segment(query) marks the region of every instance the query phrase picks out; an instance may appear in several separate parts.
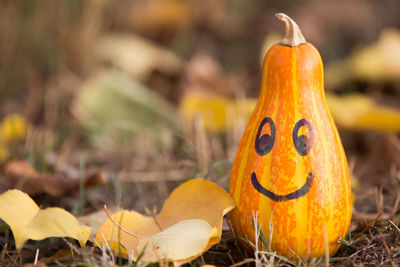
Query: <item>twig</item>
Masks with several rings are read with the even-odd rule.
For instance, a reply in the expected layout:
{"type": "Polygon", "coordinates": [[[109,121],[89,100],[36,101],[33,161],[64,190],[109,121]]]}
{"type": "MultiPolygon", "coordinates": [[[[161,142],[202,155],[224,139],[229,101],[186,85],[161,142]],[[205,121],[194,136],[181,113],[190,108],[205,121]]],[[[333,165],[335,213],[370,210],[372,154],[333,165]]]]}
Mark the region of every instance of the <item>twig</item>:
{"type": "Polygon", "coordinates": [[[39,248],[36,249],[36,250],[34,262],[34,266],[36,266],[38,261],[39,252],[39,248]]]}
{"type": "Polygon", "coordinates": [[[361,225],[365,225],[367,226],[372,222],[373,222],[378,225],[389,219],[390,219],[390,215],[385,213],[377,214],[363,213],[355,211],[353,211],[353,214],[352,219],[356,221],[361,225]]]}
{"type": "Polygon", "coordinates": [[[390,218],[393,218],[397,211],[399,206],[400,200],[400,195],[397,195],[393,208],[390,214],[390,218]]]}
{"type": "Polygon", "coordinates": [[[378,213],[382,214],[384,213],[383,206],[383,196],[382,192],[383,188],[381,186],[378,190],[378,188],[375,188],[374,192],[375,196],[376,206],[378,213]]]}
{"type": "Polygon", "coordinates": [[[397,230],[398,231],[400,232],[400,228],[390,220],[388,220],[390,224],[391,223],[397,230]]]}
{"type": "Polygon", "coordinates": [[[137,238],[146,238],[149,236],[145,236],[137,235],[135,234],[130,232],[113,220],[107,209],[106,205],[104,205],[104,209],[108,218],[110,219],[113,224],[126,233],[137,238]]]}
{"type": "Polygon", "coordinates": [[[379,214],[369,223],[368,223],[364,229],[354,237],[354,240],[356,240],[366,231],[373,225],[375,224],[382,215],[383,214],[379,214]]]}

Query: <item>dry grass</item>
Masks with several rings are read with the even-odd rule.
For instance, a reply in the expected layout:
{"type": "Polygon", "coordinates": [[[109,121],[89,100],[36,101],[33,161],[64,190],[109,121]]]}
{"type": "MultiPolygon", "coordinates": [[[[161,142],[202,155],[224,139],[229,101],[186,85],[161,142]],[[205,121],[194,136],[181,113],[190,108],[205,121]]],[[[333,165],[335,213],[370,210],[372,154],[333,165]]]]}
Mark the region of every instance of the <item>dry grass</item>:
{"type": "MultiPolygon", "coordinates": [[[[342,246],[338,253],[329,259],[329,266],[354,266],[366,264],[373,264],[379,266],[397,266],[400,262],[400,236],[398,211],[400,178],[396,167],[392,167],[392,171],[381,172],[381,162],[372,165],[368,163],[370,158],[375,156],[367,153],[362,159],[358,159],[354,171],[360,184],[356,190],[355,213],[353,217],[350,234],[347,239],[341,241],[342,246]],[[357,170],[366,174],[362,175],[357,174],[357,170]],[[374,178],[379,177],[379,184],[374,178]],[[379,190],[376,184],[380,185],[379,190]]],[[[184,165],[181,159],[171,154],[161,166],[157,166],[157,158],[149,158],[145,166],[149,169],[161,169],[167,166],[187,166],[177,173],[170,172],[170,176],[164,176],[162,180],[152,179],[148,181],[130,179],[117,180],[119,176],[126,177],[126,171],[121,174],[111,169],[107,169],[115,179],[111,180],[109,184],[86,193],[87,203],[83,213],[99,209],[104,202],[110,205],[114,203],[126,208],[144,211],[161,204],[171,190],[183,180],[192,176],[194,171],[201,177],[206,176],[227,189],[230,166],[220,159],[210,155],[208,166],[204,168],[200,167],[204,159],[197,161],[197,157],[186,159],[184,165]]],[[[39,251],[39,260],[46,262],[44,258],[63,251],[59,256],[49,260],[50,264],[65,264],[69,266],[112,266],[129,265],[128,261],[112,256],[108,248],[94,248],[89,245],[84,248],[79,248],[76,244],[66,240],[47,240],[39,242],[28,242],[23,251],[19,253],[13,249],[13,240],[9,230],[5,228],[2,232],[0,239],[3,246],[0,255],[0,265],[4,266],[24,263],[35,262],[35,252],[39,251]]],[[[238,238],[234,238],[228,227],[224,227],[223,238],[221,243],[212,248],[199,259],[190,264],[196,266],[205,263],[219,265],[228,265],[239,266],[244,265],[267,266],[323,266],[327,263],[326,259],[303,261],[295,261],[286,259],[276,254],[268,248],[268,241],[270,237],[264,237],[266,249],[259,249],[259,244],[252,244],[254,252],[250,253],[244,249],[238,238]]],[[[79,202],[77,195],[56,199],[52,199],[47,196],[41,196],[36,200],[43,205],[47,206],[57,202],[64,207],[71,208],[79,202]]],[[[203,132],[206,147],[213,142],[209,134],[203,132]]],[[[130,175],[135,176],[144,174],[133,170],[130,175]]],[[[388,137],[373,135],[377,139],[384,139],[388,137]]],[[[261,235],[256,225],[256,234],[261,235]]],[[[398,166],[391,162],[385,163],[394,166],[398,166]]],[[[350,151],[349,158],[355,157],[350,151]]],[[[389,149],[388,157],[393,151],[389,149]]],[[[189,142],[186,146],[193,147],[189,142]]],[[[163,171],[168,173],[168,168],[163,171]]],[[[380,160],[385,161],[385,157],[380,160]]],[[[262,242],[260,238],[257,242],[262,242]]]]}

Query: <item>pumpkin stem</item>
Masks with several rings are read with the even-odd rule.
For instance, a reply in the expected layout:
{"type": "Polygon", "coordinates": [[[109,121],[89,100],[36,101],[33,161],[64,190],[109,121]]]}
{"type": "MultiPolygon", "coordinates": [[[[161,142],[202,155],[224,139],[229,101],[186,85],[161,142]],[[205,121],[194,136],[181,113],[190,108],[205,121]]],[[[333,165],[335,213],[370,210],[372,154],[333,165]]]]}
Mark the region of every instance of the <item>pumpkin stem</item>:
{"type": "Polygon", "coordinates": [[[300,30],[300,29],[294,20],[293,20],[288,16],[282,13],[277,13],[275,16],[285,24],[285,35],[284,39],[280,42],[280,44],[285,45],[292,47],[293,47],[306,43],[306,41],[300,30]]]}

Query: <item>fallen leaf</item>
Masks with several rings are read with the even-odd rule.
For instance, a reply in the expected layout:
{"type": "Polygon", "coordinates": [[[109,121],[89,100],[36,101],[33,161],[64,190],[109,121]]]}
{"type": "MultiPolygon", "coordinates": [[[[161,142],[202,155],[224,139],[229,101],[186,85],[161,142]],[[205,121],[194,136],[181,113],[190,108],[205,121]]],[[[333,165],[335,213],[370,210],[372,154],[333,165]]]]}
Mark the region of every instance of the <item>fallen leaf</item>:
{"type": "Polygon", "coordinates": [[[171,261],[178,261],[181,259],[189,259],[193,257],[193,252],[201,251],[205,251],[210,239],[218,236],[218,231],[207,222],[199,219],[194,219],[190,220],[183,220],[148,238],[140,239],[136,250],[145,252],[141,260],[145,262],[155,262],[166,258],[171,261]]]}
{"type": "Polygon", "coordinates": [[[86,243],[91,231],[91,228],[86,226],[80,226],[76,218],[71,214],[63,209],[55,207],[55,208],[40,209],[36,204],[26,193],[13,189],[14,190],[9,190],[0,195],[0,218],[9,225],[13,234],[15,241],[15,247],[20,250],[28,239],[37,240],[41,240],[50,237],[69,237],[78,240],[82,246],[86,243]]]}
{"type": "Polygon", "coordinates": [[[9,152],[7,148],[5,148],[3,144],[0,144],[0,162],[4,161],[5,160],[9,157],[9,152]]]}
{"type": "Polygon", "coordinates": [[[173,105],[161,96],[152,91],[141,83],[133,79],[128,75],[118,71],[108,71],[99,73],[87,81],[76,96],[73,106],[73,113],[81,124],[87,131],[93,143],[98,145],[98,149],[105,150],[117,147],[123,148],[132,142],[132,134],[143,134],[154,140],[159,140],[163,132],[168,131],[176,133],[181,132],[181,124],[178,112],[173,105]]]}
{"type": "MultiPolygon", "coordinates": [[[[37,194],[44,193],[54,196],[59,196],[78,191],[79,189],[80,177],[67,177],[60,174],[54,175],[42,174],[37,172],[28,162],[23,160],[19,161],[12,161],[8,162],[5,168],[5,174],[7,178],[12,186],[21,190],[32,196],[37,194]]],[[[100,172],[94,172],[84,177],[85,188],[89,188],[105,182],[105,174],[100,172]]]]}
{"type": "Polygon", "coordinates": [[[213,58],[211,56],[204,53],[196,53],[185,66],[183,82],[182,86],[185,92],[192,92],[213,93],[227,95],[233,95],[240,91],[243,78],[239,73],[229,74],[225,73],[222,66],[213,58]]]}
{"type": "Polygon", "coordinates": [[[376,83],[377,82],[394,82],[400,80],[400,31],[395,29],[385,29],[381,34],[379,38],[376,42],[366,46],[355,49],[348,58],[330,62],[326,65],[326,84],[332,88],[338,87],[340,84],[349,80],[358,80],[376,83]]]}
{"type": "Polygon", "coordinates": [[[19,141],[23,141],[26,137],[28,124],[25,118],[18,114],[11,114],[6,116],[3,120],[0,125],[0,161],[4,161],[9,157],[10,153],[10,145],[14,143],[19,141]]]}
{"type": "MultiPolygon", "coordinates": [[[[87,226],[90,226],[92,230],[90,237],[91,240],[94,239],[97,232],[100,227],[104,222],[107,218],[107,214],[103,210],[99,210],[83,216],[80,216],[77,218],[80,223],[87,226]]],[[[118,210],[114,207],[110,208],[108,208],[110,213],[114,213],[118,210]]]]}
{"type": "Polygon", "coordinates": [[[59,250],[54,254],[50,256],[41,258],[38,262],[38,263],[47,264],[57,261],[63,261],[70,260],[73,256],[74,258],[74,251],[73,251],[70,249],[63,249],[59,250]]]}
{"type": "Polygon", "coordinates": [[[33,263],[29,263],[23,264],[23,267],[47,267],[48,265],[44,263],[39,261],[40,262],[35,263],[37,264],[33,263]]]}
{"type": "Polygon", "coordinates": [[[184,262],[199,256],[213,245],[219,242],[221,237],[223,216],[234,208],[234,202],[228,193],[214,183],[200,179],[193,179],[177,187],[165,202],[160,214],[152,216],[145,216],[134,211],[122,210],[111,217],[120,225],[130,232],[135,234],[139,237],[132,236],[120,230],[108,219],[100,228],[96,236],[96,240],[101,247],[106,240],[114,250],[118,250],[118,245],[122,246],[120,252],[126,255],[133,252],[133,257],[136,259],[142,251],[146,247],[141,261],[150,262],[167,260],[177,262],[184,262]]]}
{"type": "Polygon", "coordinates": [[[223,132],[228,131],[237,126],[239,121],[246,121],[249,117],[254,109],[257,100],[248,98],[236,100],[225,96],[211,93],[187,92],[181,100],[180,106],[180,110],[187,123],[191,126],[196,118],[201,118],[203,122],[204,128],[206,131],[217,132],[223,132]]]}
{"type": "MultiPolygon", "coordinates": [[[[197,18],[197,12],[194,12],[194,6],[191,1],[169,0],[148,0],[146,1],[133,1],[121,2],[120,4],[110,6],[114,9],[114,13],[119,15],[112,18],[119,27],[130,29],[130,32],[138,32],[142,34],[157,33],[161,33],[169,35],[183,29],[190,27],[197,18]]],[[[197,10],[199,5],[195,5],[197,10]]]]}
{"type": "Polygon", "coordinates": [[[370,81],[375,81],[400,80],[400,31],[393,29],[385,29],[382,33],[378,41],[375,43],[355,51],[349,60],[350,70],[354,78],[370,81]]]}
{"type": "Polygon", "coordinates": [[[18,114],[10,114],[4,118],[0,125],[0,139],[4,142],[19,141],[25,139],[27,131],[27,123],[26,119],[22,116],[18,114]]]}
{"type": "MultiPolygon", "coordinates": [[[[337,125],[342,128],[352,130],[375,130],[381,132],[400,132],[400,110],[386,106],[376,104],[372,98],[366,95],[358,94],[351,94],[343,96],[337,96],[327,93],[326,98],[328,106],[337,125]]],[[[223,132],[232,130],[237,125],[237,121],[244,120],[246,122],[254,109],[257,100],[248,98],[237,100],[222,95],[212,94],[202,94],[188,91],[182,99],[180,107],[181,112],[187,123],[191,125],[196,118],[203,120],[204,130],[223,132]]]]}
{"type": "Polygon", "coordinates": [[[338,126],[346,129],[357,130],[374,130],[388,133],[400,131],[400,110],[376,104],[372,98],[361,94],[351,94],[343,96],[336,96],[331,94],[327,94],[326,98],[330,110],[334,119],[338,126]]]}
{"type": "Polygon", "coordinates": [[[143,80],[148,77],[154,71],[158,71],[167,75],[175,75],[181,71],[183,65],[181,59],[171,51],[136,35],[131,34],[129,35],[114,34],[101,37],[97,43],[96,50],[98,60],[105,62],[110,63],[119,69],[128,73],[138,80],[143,80]]]}

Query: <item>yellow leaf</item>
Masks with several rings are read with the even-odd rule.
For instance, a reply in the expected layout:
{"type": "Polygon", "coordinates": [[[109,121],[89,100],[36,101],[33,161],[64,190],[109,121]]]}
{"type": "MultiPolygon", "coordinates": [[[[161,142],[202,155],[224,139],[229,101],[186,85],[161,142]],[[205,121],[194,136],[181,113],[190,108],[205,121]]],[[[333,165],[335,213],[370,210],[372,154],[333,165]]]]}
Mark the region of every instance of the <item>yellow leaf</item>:
{"type": "Polygon", "coordinates": [[[207,131],[212,131],[223,132],[234,128],[241,121],[246,122],[254,108],[257,101],[256,99],[248,99],[234,100],[224,96],[216,94],[188,92],[184,96],[181,101],[180,108],[182,114],[190,126],[196,117],[202,118],[204,125],[204,129],[207,131]]]}
{"type": "Polygon", "coordinates": [[[9,157],[9,153],[6,147],[4,147],[4,145],[0,143],[0,162],[4,161],[5,160],[9,157]]]}
{"type": "Polygon", "coordinates": [[[60,208],[49,208],[41,210],[31,198],[26,194],[18,190],[9,190],[0,195],[0,218],[6,222],[10,227],[13,233],[15,240],[16,248],[20,250],[28,239],[39,240],[51,237],[70,237],[78,240],[82,246],[85,244],[91,232],[91,228],[86,226],[80,226],[76,218],[68,212],[60,208]]]}
{"type": "Polygon", "coordinates": [[[325,85],[330,88],[339,87],[343,83],[350,80],[358,80],[376,83],[377,82],[392,82],[400,80],[400,31],[395,29],[385,29],[381,34],[377,41],[366,46],[357,48],[348,58],[333,61],[326,64],[325,73],[325,85]]]}
{"type": "Polygon", "coordinates": [[[167,258],[172,261],[177,261],[181,259],[188,259],[193,257],[193,252],[201,252],[205,250],[209,242],[210,236],[217,236],[218,234],[217,230],[204,220],[196,219],[190,220],[183,220],[148,238],[140,239],[137,248],[138,251],[145,251],[141,260],[147,262],[156,262],[159,260],[167,258]]]}
{"type": "MultiPolygon", "coordinates": [[[[351,94],[344,96],[337,96],[327,93],[326,96],[328,106],[337,125],[342,128],[353,130],[374,130],[382,132],[400,132],[400,110],[385,106],[376,104],[372,98],[366,95],[358,94],[351,94]]],[[[243,120],[246,122],[253,110],[256,104],[256,99],[252,99],[248,98],[237,101],[221,95],[213,94],[201,94],[189,92],[182,100],[180,109],[188,123],[193,123],[195,117],[202,118],[205,130],[222,132],[232,130],[237,121],[243,120]]]]}
{"type": "Polygon", "coordinates": [[[9,150],[9,144],[15,141],[20,141],[25,139],[27,131],[27,122],[23,116],[16,114],[10,114],[4,118],[4,120],[0,124],[0,162],[5,160],[10,156],[9,150]]]}
{"type": "Polygon", "coordinates": [[[352,94],[344,96],[336,96],[327,94],[326,99],[335,122],[341,127],[354,130],[374,130],[384,132],[396,132],[400,131],[400,111],[396,109],[376,104],[373,99],[365,95],[357,94],[352,94]]]}
{"type": "Polygon", "coordinates": [[[149,249],[146,250],[141,261],[163,261],[167,259],[174,262],[185,261],[192,259],[198,256],[215,244],[219,242],[221,237],[223,216],[232,209],[234,208],[234,202],[228,193],[214,183],[200,179],[193,179],[177,187],[165,202],[163,208],[159,214],[152,216],[145,216],[137,212],[124,210],[117,213],[112,216],[114,220],[128,231],[137,235],[138,237],[132,236],[120,230],[108,219],[100,228],[96,236],[96,240],[100,246],[104,246],[104,241],[108,242],[113,249],[119,248],[116,243],[122,246],[120,252],[126,255],[132,253],[135,260],[141,252],[147,242],[149,249]],[[157,254],[153,249],[159,247],[157,254]],[[171,244],[180,239],[173,245],[171,244]],[[175,233],[179,234],[178,238],[175,233]]]}
{"type": "Polygon", "coordinates": [[[350,71],[355,78],[372,81],[379,81],[396,80],[400,79],[400,32],[395,29],[386,29],[381,35],[378,41],[368,46],[356,51],[349,60],[350,71]]]}
{"type": "Polygon", "coordinates": [[[2,140],[6,142],[23,140],[25,138],[27,130],[27,123],[26,119],[22,116],[18,114],[10,114],[3,120],[0,126],[0,136],[2,140]]]}

